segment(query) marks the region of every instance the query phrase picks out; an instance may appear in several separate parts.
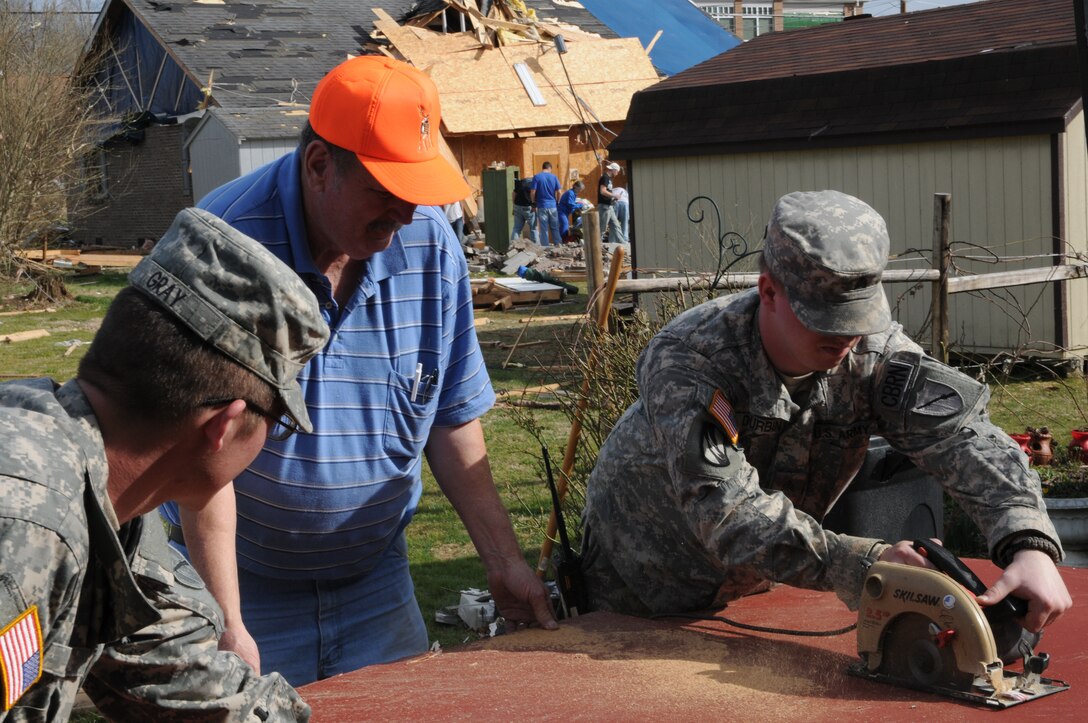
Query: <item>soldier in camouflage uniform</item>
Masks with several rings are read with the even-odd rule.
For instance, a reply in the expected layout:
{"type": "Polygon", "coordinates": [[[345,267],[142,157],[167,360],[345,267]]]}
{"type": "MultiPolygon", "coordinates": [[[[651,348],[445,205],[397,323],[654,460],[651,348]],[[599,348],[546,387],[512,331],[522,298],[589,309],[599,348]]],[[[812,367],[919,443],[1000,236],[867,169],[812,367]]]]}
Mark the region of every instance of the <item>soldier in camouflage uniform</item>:
{"type": "Polygon", "coordinates": [[[0,384],[0,660],[3,687],[0,720],[66,721],[81,686],[110,719],[139,721],[308,720],[309,708],[279,674],[260,677],[235,654],[216,650],[221,611],[189,564],[168,546],[154,506],[169,498],[199,508],[251,461],[272,429],[311,429],[295,375],[329,337],[314,297],[297,275],[260,245],[204,211],[186,210],[130,277],[131,285],[117,295],[74,380],[60,386],[47,379],[0,384]]]}
{"type": "Polygon", "coordinates": [[[804,588],[835,591],[850,607],[856,607],[867,568],[877,559],[921,565],[927,562],[904,541],[894,544],[825,531],[820,522],[863,464],[870,436],[877,433],[940,482],[984,531],[994,561],[1007,570],[980,601],[988,605],[1013,592],[1030,600],[1025,626],[1038,631],[1072,604],[1054,564],[1062,558],[1060,543],[1042,503],[1039,480],[1014,442],[987,419],[987,387],[926,355],[892,320],[880,281],[890,245],[884,221],[869,205],[837,191],[786,194],[776,205],[767,230],[758,288],[705,303],[674,318],[647,346],[636,369],[641,398],[626,411],[603,446],[588,483],[583,554],[591,607],[637,614],[707,609],[778,582],[804,588]]]}

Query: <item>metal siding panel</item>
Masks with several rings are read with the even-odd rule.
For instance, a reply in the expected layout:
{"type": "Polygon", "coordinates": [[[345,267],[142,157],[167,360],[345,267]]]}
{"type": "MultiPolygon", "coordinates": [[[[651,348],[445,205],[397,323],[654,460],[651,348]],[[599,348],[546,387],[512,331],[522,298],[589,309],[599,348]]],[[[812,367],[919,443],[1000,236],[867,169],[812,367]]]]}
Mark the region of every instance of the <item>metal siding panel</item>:
{"type": "MultiPolygon", "coordinates": [[[[1045,136],[1006,140],[923,143],[884,147],[843,148],[813,152],[784,152],[705,156],[683,159],[641,161],[636,208],[640,229],[653,228],[652,239],[640,238],[640,261],[647,266],[678,268],[681,254],[695,262],[698,227],[686,219],[687,202],[701,192],[716,201],[722,214],[722,230],[742,233],[752,251],[760,247],[765,222],[778,196],[797,189],[836,188],[865,199],[887,217],[893,254],[905,255],[893,268],[928,267],[931,259],[934,193],[952,193],[952,241],[974,242],[1001,255],[1026,250],[1039,254],[1049,241],[1050,216],[1049,143],[1045,136]],[[649,259],[644,253],[648,242],[654,246],[649,259]]],[[[966,350],[989,353],[1016,346],[1019,323],[994,305],[992,298],[953,297],[951,324],[953,340],[966,350]]],[[[888,284],[889,297],[908,333],[917,336],[929,317],[930,285],[888,284]]],[[[1033,287],[996,293],[1014,298],[1027,310],[1033,338],[1053,338],[1051,297],[1033,287]]],[[[959,265],[979,274],[1003,269],[1005,265],[962,260],[959,265]]],[[[716,261],[716,246],[706,245],[705,266],[686,265],[685,271],[710,271],[716,261]]],[[[1088,231],[1088,215],[1082,201],[1067,205],[1080,210],[1079,225],[1088,231]]],[[[1080,301],[1088,299],[1088,290],[1078,290],[1080,301]]],[[[1077,140],[1083,146],[1083,125],[1077,140]]],[[[919,341],[928,344],[928,331],[919,341]]],[[[970,250],[961,244],[959,254],[970,250]]]]}
{"type": "Polygon", "coordinates": [[[692,159],[684,158],[678,163],[670,163],[665,168],[665,181],[673,191],[671,195],[662,199],[662,212],[666,218],[665,239],[669,244],[668,265],[669,269],[678,269],[683,263],[683,252],[691,253],[692,239],[686,222],[681,223],[684,200],[692,197],[691,170],[692,159]]]}
{"type": "Polygon", "coordinates": [[[760,204],[763,211],[762,220],[763,225],[759,226],[760,232],[757,238],[751,240],[750,248],[754,248],[761,243],[763,230],[774,204],[777,198],[772,154],[765,153],[758,156],[761,175],[759,193],[751,199],[750,205],[760,204]]]}
{"type": "MultiPolygon", "coordinates": [[[[972,190],[971,181],[972,177],[971,160],[972,153],[971,141],[959,143],[950,143],[951,196],[952,200],[951,217],[951,239],[956,240],[965,240],[972,239],[971,208],[972,190]]],[[[950,342],[958,341],[958,331],[961,318],[964,314],[965,304],[953,295],[949,312],[949,334],[950,342]]],[[[930,216],[932,226],[932,204],[930,216]]],[[[932,240],[928,246],[932,249],[932,240]]]]}
{"type": "MultiPolygon", "coordinates": [[[[979,216],[979,222],[984,230],[973,242],[984,246],[998,257],[1007,258],[1009,248],[1013,246],[1006,234],[1002,207],[1005,200],[1002,155],[994,141],[979,141],[983,174],[974,180],[981,183],[984,189],[983,203],[979,204],[977,198],[973,205],[979,216]]],[[[1003,298],[1007,300],[1016,300],[1011,307],[997,304],[988,304],[982,307],[974,306],[972,317],[977,328],[980,322],[982,327],[976,330],[976,343],[988,346],[997,346],[1003,341],[1027,341],[1018,334],[1017,304],[1022,310],[1023,292],[1017,288],[983,293],[983,298],[1003,298]]],[[[980,273],[996,270],[993,265],[980,260],[974,267],[980,273]]],[[[1004,268],[1023,268],[1023,262],[1015,261],[1004,264],[1004,268]]]]}
{"type": "MultiPolygon", "coordinates": [[[[1088,161],[1084,112],[1076,115],[1067,127],[1064,137],[1063,184],[1064,228],[1059,230],[1064,240],[1067,253],[1088,254],[1088,161]]],[[[1083,356],[1088,353],[1088,278],[1065,282],[1065,316],[1067,331],[1067,348],[1072,352],[1083,356]]]]}
{"type": "MultiPolygon", "coordinates": [[[[636,197],[631,201],[636,213],[640,214],[638,224],[640,228],[650,232],[640,234],[639,245],[640,263],[651,267],[663,266],[665,262],[662,258],[662,241],[665,237],[665,218],[661,208],[663,198],[672,191],[664,182],[664,166],[672,161],[661,159],[639,161],[639,167],[647,172],[645,182],[641,176],[635,186],[636,197]]],[[[594,193],[593,198],[595,203],[598,195],[594,193]]]]}
{"type": "Polygon", "coordinates": [[[260,139],[262,140],[243,141],[240,151],[240,159],[241,173],[245,174],[277,159],[293,151],[297,145],[297,141],[293,139],[274,139],[270,140],[260,139]]]}
{"type": "Polygon", "coordinates": [[[698,158],[697,184],[679,209],[680,213],[679,217],[681,224],[687,221],[687,203],[697,195],[706,195],[715,200],[723,217],[720,228],[713,225],[709,226],[704,222],[701,235],[698,237],[702,243],[694,248],[691,256],[693,268],[701,259],[706,268],[714,268],[718,261],[717,251],[720,236],[728,226],[725,216],[730,205],[731,195],[726,189],[723,176],[735,176],[735,173],[725,173],[717,172],[721,165],[714,163],[710,157],[702,156],[698,158]]]}
{"type": "Polygon", "coordinates": [[[677,207],[682,204],[683,200],[691,197],[690,172],[691,159],[684,158],[681,162],[668,164],[665,168],[666,184],[674,191],[671,195],[662,197],[660,211],[667,220],[666,233],[662,240],[667,243],[671,241],[677,248],[690,257],[692,240],[678,218],[677,207]],[[675,202],[681,200],[679,205],[675,202]]]}
{"type": "Polygon", "coordinates": [[[653,257],[653,265],[660,267],[668,267],[672,262],[671,255],[667,249],[669,241],[669,227],[671,220],[665,212],[666,199],[671,198],[676,190],[669,181],[668,171],[673,161],[663,161],[656,166],[656,184],[658,192],[653,199],[650,206],[657,220],[655,225],[659,233],[654,240],[655,253],[653,257]]]}
{"type": "Polygon", "coordinates": [[[189,146],[194,200],[198,202],[205,195],[219,186],[239,176],[239,160],[237,139],[220,121],[216,116],[211,114],[189,146]]]}
{"type": "Polygon", "coordinates": [[[856,191],[860,186],[860,175],[859,166],[857,160],[857,151],[854,149],[842,149],[840,152],[844,160],[843,167],[843,174],[841,186],[841,190],[852,195],[856,195],[856,191]]]}
{"type": "Polygon", "coordinates": [[[872,178],[870,186],[861,197],[865,200],[886,218],[890,207],[889,194],[889,169],[886,148],[877,146],[868,150],[872,167],[872,178]]]}

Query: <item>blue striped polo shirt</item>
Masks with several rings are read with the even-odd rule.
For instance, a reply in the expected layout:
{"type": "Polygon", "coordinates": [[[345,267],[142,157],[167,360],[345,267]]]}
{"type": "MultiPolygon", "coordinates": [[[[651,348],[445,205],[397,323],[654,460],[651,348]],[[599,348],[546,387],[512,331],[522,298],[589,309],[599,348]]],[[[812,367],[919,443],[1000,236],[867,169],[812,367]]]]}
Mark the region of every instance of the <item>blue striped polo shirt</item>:
{"type": "MultiPolygon", "coordinates": [[[[464,256],[441,209],[418,206],[412,223],[397,231],[389,248],[371,257],[357,291],[342,309],[334,299],[328,279],[314,267],[305,233],[300,184],[300,161],[296,151],[212,192],[198,204],[259,241],[300,274],[317,297],[332,333],[329,343],[301,372],[299,379],[315,433],[296,434],[284,442],[269,441],[252,465],[234,481],[238,511],[237,549],[239,566],[257,574],[294,579],[331,579],[362,574],[371,569],[413,514],[421,494],[421,455],[432,426],[454,426],[477,419],[493,405],[495,397],[474,330],[471,291],[464,256]],[[417,367],[423,370],[416,385],[417,367]]],[[[166,514],[177,521],[175,509],[166,514]]]]}

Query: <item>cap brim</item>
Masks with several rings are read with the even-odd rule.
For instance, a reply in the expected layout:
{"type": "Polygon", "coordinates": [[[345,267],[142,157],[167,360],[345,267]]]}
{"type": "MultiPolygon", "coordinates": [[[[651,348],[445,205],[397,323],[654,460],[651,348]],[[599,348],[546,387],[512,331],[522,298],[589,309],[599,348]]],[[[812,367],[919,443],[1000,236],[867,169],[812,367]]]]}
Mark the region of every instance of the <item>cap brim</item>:
{"type": "Polygon", "coordinates": [[[312,433],[313,428],[301,390],[297,381],[292,381],[289,387],[278,389],[279,396],[286,406],[286,412],[305,433],[312,433]]]}
{"type": "Polygon", "coordinates": [[[382,185],[387,191],[405,201],[419,205],[442,205],[465,199],[470,195],[471,191],[460,172],[440,155],[427,161],[412,163],[378,160],[356,155],[361,163],[382,185]]]}
{"type": "Polygon", "coordinates": [[[823,334],[841,336],[865,336],[886,331],[891,324],[890,308],[881,283],[873,287],[873,293],[864,297],[836,303],[829,303],[825,301],[810,301],[794,297],[790,298],[790,306],[798,320],[808,329],[823,334]]]}

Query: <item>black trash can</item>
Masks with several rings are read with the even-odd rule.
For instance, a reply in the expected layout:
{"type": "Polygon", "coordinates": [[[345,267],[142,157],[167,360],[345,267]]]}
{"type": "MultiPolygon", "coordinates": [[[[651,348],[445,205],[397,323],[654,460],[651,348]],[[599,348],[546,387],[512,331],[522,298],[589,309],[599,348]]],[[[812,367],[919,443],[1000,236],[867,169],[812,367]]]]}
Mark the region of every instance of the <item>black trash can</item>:
{"type": "Polygon", "coordinates": [[[936,537],[944,539],[943,489],[937,481],[917,468],[906,456],[896,451],[880,436],[871,437],[866,460],[851,484],[826,516],[823,525],[827,530],[863,537],[879,538],[891,543],[901,540],[936,537]]]}

